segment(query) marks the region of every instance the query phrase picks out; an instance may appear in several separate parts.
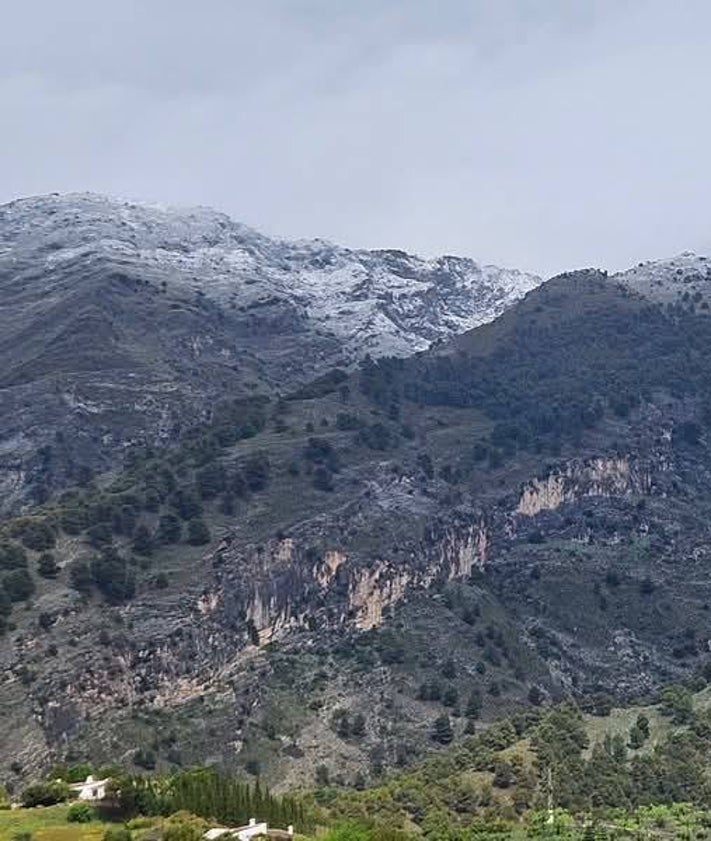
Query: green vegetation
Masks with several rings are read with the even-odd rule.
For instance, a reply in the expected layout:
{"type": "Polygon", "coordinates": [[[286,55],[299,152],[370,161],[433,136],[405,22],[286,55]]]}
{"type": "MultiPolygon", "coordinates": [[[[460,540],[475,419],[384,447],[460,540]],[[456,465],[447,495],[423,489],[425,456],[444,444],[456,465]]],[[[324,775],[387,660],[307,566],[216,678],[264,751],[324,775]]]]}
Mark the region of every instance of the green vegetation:
{"type": "MultiPolygon", "coordinates": [[[[577,838],[611,838],[642,831],[646,837],[689,837],[707,838],[711,821],[711,789],[706,770],[711,759],[711,718],[705,692],[694,696],[691,717],[683,726],[674,722],[674,711],[663,702],[657,707],[616,711],[608,719],[586,717],[572,705],[535,710],[499,722],[441,752],[412,769],[395,775],[379,786],[365,790],[332,788],[324,778],[312,799],[322,819],[339,826],[342,821],[354,822],[375,839],[385,832],[430,836],[445,832],[448,839],[536,837],[540,834],[577,838]],[[620,713],[633,722],[645,744],[629,749],[621,735],[614,735],[620,713]],[[669,723],[662,729],[656,722],[661,718],[669,723]],[[548,801],[554,802],[554,812],[547,812],[548,801]]],[[[674,687],[663,696],[678,695],[681,687],[674,687]]],[[[437,719],[436,727],[445,727],[443,719],[437,719]]]]}
{"type": "Polygon", "coordinates": [[[290,824],[305,825],[305,814],[303,808],[296,800],[288,797],[276,797],[260,785],[259,781],[251,785],[220,775],[210,770],[198,770],[178,773],[169,777],[142,777],[120,776],[115,779],[112,788],[112,794],[119,812],[126,817],[138,815],[167,815],[182,810],[233,825],[243,824],[256,814],[278,826],[290,824]]]}
{"type": "MultiPolygon", "coordinates": [[[[301,832],[336,841],[371,841],[445,838],[449,841],[552,837],[585,841],[590,838],[708,838],[711,831],[711,789],[706,770],[711,759],[711,708],[708,689],[692,694],[688,687],[676,686],[661,692],[658,706],[613,710],[606,716],[585,716],[573,704],[537,708],[488,725],[477,734],[446,745],[424,761],[369,788],[360,780],[350,787],[335,786],[325,765],[314,770],[318,789],[276,798],[258,782],[251,786],[204,769],[156,777],[115,776],[101,823],[91,806],[83,803],[0,813],[0,841],[28,832],[39,841],[69,838],[120,841],[128,839],[199,839],[210,824],[238,825],[254,814],[276,827],[294,823],[301,832]],[[630,722],[644,744],[631,748],[618,732],[630,722]],[[676,720],[678,699],[687,693],[692,703],[683,723],[676,720]],[[77,824],[74,836],[62,830],[70,824],[77,824]]],[[[365,719],[340,711],[332,724],[342,738],[358,738],[365,730],[365,719]]],[[[22,801],[46,802],[47,783],[26,788],[22,801]]],[[[86,771],[87,765],[54,770],[70,779],[86,771]]],[[[435,727],[443,732],[450,724],[445,715],[436,720],[435,727]]],[[[451,664],[445,663],[441,670],[451,674],[451,664]]]]}
{"type": "MultiPolygon", "coordinates": [[[[471,455],[472,463],[492,456],[497,462],[519,451],[559,453],[562,441],[579,442],[582,433],[598,424],[606,416],[623,418],[660,389],[676,397],[694,396],[711,406],[711,371],[706,360],[711,337],[711,323],[679,307],[665,310],[637,299],[602,278],[568,276],[550,283],[492,325],[459,338],[454,352],[423,355],[407,359],[388,358],[364,361],[360,376],[361,390],[375,403],[399,413],[405,403],[478,408],[495,422],[487,444],[471,455]]],[[[693,420],[677,429],[678,444],[689,446],[698,444],[702,428],[693,420]]]]}

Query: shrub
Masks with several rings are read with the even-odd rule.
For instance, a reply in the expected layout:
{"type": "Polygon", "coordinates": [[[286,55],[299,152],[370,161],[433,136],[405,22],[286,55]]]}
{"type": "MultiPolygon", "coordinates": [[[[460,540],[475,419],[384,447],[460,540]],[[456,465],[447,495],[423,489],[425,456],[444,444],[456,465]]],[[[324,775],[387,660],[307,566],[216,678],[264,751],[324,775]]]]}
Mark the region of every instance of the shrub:
{"type": "Polygon", "coordinates": [[[319,764],[315,769],[315,781],[317,786],[325,786],[329,785],[330,779],[330,773],[328,767],[324,764],[319,764]]]}
{"type": "Polygon", "coordinates": [[[371,449],[383,451],[389,449],[397,444],[397,433],[392,430],[381,422],[376,422],[364,428],[359,431],[356,437],[356,442],[364,445],[371,449]]]}
{"type": "Polygon", "coordinates": [[[38,806],[49,806],[64,802],[70,797],[70,790],[67,784],[62,781],[51,781],[53,782],[39,783],[29,786],[23,790],[21,797],[22,805],[27,808],[38,806]]]}
{"type": "Polygon", "coordinates": [[[81,508],[69,508],[62,511],[60,518],[60,525],[63,531],[69,535],[79,535],[87,527],[88,523],[86,510],[81,508]]]}
{"type": "Polygon", "coordinates": [[[12,603],[9,596],[6,591],[2,585],[0,585],[0,619],[9,616],[12,611],[12,603]]]}
{"type": "Polygon", "coordinates": [[[690,691],[686,687],[677,685],[671,685],[663,689],[661,695],[661,711],[663,715],[670,716],[674,724],[685,724],[690,722],[693,717],[693,711],[692,696],[690,691]]]}
{"type": "Polygon", "coordinates": [[[184,489],[179,489],[172,496],[170,502],[171,506],[175,509],[179,517],[184,520],[190,520],[201,516],[202,512],[202,506],[196,495],[192,492],[184,489]]]}
{"type": "Polygon", "coordinates": [[[130,536],[134,531],[136,527],[138,517],[138,513],[134,504],[123,504],[120,509],[114,513],[112,520],[112,528],[115,533],[130,536]]]}
{"type": "Polygon", "coordinates": [[[221,495],[218,509],[220,513],[226,516],[233,516],[236,512],[236,504],[234,494],[227,492],[221,495]]]}
{"type": "Polygon", "coordinates": [[[455,678],[457,673],[455,661],[450,657],[445,660],[445,661],[442,667],[441,672],[444,677],[451,680],[455,678]]]}
{"type": "Polygon", "coordinates": [[[158,523],[157,536],[157,540],[163,544],[172,544],[180,542],[182,534],[182,523],[177,515],[170,513],[161,516],[158,523]]]}
{"type": "Polygon", "coordinates": [[[27,568],[27,555],[23,547],[15,543],[2,543],[0,546],[0,570],[12,570],[16,569],[27,568]]]}
{"type": "Polygon", "coordinates": [[[87,802],[76,802],[71,804],[67,812],[67,821],[73,823],[90,823],[95,817],[95,811],[87,802]]]}
{"type": "Polygon", "coordinates": [[[21,539],[23,543],[26,547],[36,551],[40,551],[53,548],[55,544],[55,536],[54,532],[44,521],[32,521],[27,523],[22,530],[21,539]]]}
{"type": "Polygon", "coordinates": [[[529,690],[528,694],[528,698],[529,702],[535,706],[539,706],[544,700],[544,695],[540,687],[536,685],[532,685],[529,690]]]}
{"type": "Polygon", "coordinates": [[[167,820],[163,833],[163,841],[201,841],[207,825],[204,820],[186,811],[180,811],[170,816],[167,820]]]}
{"type": "Polygon", "coordinates": [[[210,540],[210,535],[209,530],[205,522],[200,519],[191,519],[188,524],[188,532],[187,541],[190,545],[197,546],[208,544],[210,540]]]}
{"type": "Polygon", "coordinates": [[[118,603],[132,598],[135,593],[135,577],[124,558],[120,556],[115,547],[107,547],[102,553],[91,562],[91,574],[95,584],[109,602],[118,603]]]}
{"type": "Polygon", "coordinates": [[[432,739],[440,744],[445,745],[449,744],[453,741],[454,736],[449,717],[448,715],[444,714],[435,719],[432,732],[432,739]]]}
{"type": "Polygon", "coordinates": [[[256,453],[245,461],[243,468],[243,473],[247,486],[251,491],[255,492],[263,490],[267,487],[269,481],[270,465],[268,458],[264,453],[256,453]]]}
{"type": "Polygon", "coordinates": [[[35,586],[31,574],[25,569],[16,569],[4,576],[2,580],[3,587],[9,598],[13,602],[26,601],[34,592],[35,586]]]}
{"type": "Polygon", "coordinates": [[[147,487],[144,494],[143,505],[144,510],[151,512],[156,512],[159,510],[162,500],[161,494],[156,488],[151,486],[152,487],[147,487]]]}
{"type": "Polygon", "coordinates": [[[455,707],[458,702],[458,692],[455,686],[449,686],[445,691],[442,697],[442,702],[444,706],[451,707],[455,707]]]}
{"type": "Polygon", "coordinates": [[[202,499],[206,500],[214,498],[225,489],[226,480],[224,468],[218,463],[214,463],[206,466],[196,473],[196,483],[198,491],[202,499]]]}
{"type": "Polygon", "coordinates": [[[134,764],[147,770],[152,770],[156,768],[157,758],[155,752],[150,749],[138,749],[134,754],[133,758],[134,764]]]}
{"type": "Polygon", "coordinates": [[[467,703],[465,714],[469,719],[475,719],[480,716],[482,707],[482,699],[480,691],[475,689],[472,692],[467,703]]]}
{"type": "Polygon", "coordinates": [[[130,831],[127,827],[111,827],[106,830],[103,836],[103,841],[132,841],[132,835],[130,831]]]}
{"type": "Polygon", "coordinates": [[[331,473],[326,466],[320,465],[315,470],[313,474],[312,481],[313,487],[318,490],[325,492],[332,492],[334,489],[333,478],[331,473]]]}
{"type": "Polygon", "coordinates": [[[355,431],[361,428],[365,424],[360,417],[349,413],[339,412],[336,417],[336,425],[337,429],[345,431],[355,431]]]}
{"type": "Polygon", "coordinates": [[[100,522],[93,525],[88,529],[87,536],[92,546],[97,547],[101,547],[110,543],[112,539],[112,530],[110,524],[104,522],[100,522]]]}
{"type": "Polygon", "coordinates": [[[49,552],[45,552],[39,557],[37,568],[39,574],[45,578],[55,578],[59,572],[59,567],[57,564],[53,554],[49,552]]]}
{"type": "Polygon", "coordinates": [[[166,828],[163,833],[163,841],[202,841],[203,833],[201,829],[189,824],[177,823],[166,828]]]}
{"type": "Polygon", "coordinates": [[[93,583],[92,573],[87,563],[83,561],[76,561],[71,564],[69,568],[69,582],[72,588],[83,594],[87,594],[91,591],[93,583]]]}
{"type": "Polygon", "coordinates": [[[145,524],[141,524],[136,528],[132,544],[133,551],[141,555],[148,556],[152,554],[153,550],[153,541],[151,533],[149,529],[145,524]]]}

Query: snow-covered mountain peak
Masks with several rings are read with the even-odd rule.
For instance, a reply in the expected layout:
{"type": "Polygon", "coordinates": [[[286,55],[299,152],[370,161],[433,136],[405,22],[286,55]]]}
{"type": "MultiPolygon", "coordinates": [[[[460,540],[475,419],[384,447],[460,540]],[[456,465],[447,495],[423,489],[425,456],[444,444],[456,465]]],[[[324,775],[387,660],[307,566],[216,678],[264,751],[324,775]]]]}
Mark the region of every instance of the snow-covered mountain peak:
{"type": "MultiPolygon", "coordinates": [[[[711,260],[706,256],[687,251],[672,258],[642,262],[628,270],[617,274],[613,277],[639,294],[652,300],[663,303],[706,303],[711,297],[711,260]]],[[[707,310],[709,305],[701,308],[707,310]]]]}
{"type": "Polygon", "coordinates": [[[405,355],[426,348],[432,341],[460,333],[492,319],[542,281],[537,275],[477,263],[473,259],[448,256],[428,260],[396,250],[352,250],[322,240],[294,241],[272,239],[209,208],[174,208],[143,204],[88,193],[54,194],[18,200],[0,207],[0,260],[5,270],[45,272],[49,287],[55,274],[79,263],[105,264],[128,275],[176,289],[191,290],[229,308],[241,310],[280,303],[298,311],[306,328],[340,340],[345,358],[361,358],[365,353],[405,355]]]}

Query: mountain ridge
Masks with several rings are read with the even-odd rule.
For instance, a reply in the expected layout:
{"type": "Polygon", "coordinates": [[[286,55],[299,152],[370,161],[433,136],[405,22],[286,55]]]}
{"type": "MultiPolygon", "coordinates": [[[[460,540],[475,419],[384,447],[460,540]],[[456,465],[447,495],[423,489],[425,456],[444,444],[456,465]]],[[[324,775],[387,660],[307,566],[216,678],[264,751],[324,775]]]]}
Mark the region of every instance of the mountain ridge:
{"type": "MultiPolygon", "coordinates": [[[[407,355],[495,315],[541,281],[534,275],[482,266],[469,259],[448,257],[430,261],[393,251],[353,251],[319,241],[295,243],[273,240],[210,209],[174,210],[113,200],[92,193],[22,199],[0,207],[0,386],[3,398],[0,414],[0,485],[7,507],[21,504],[29,486],[37,485],[32,452],[47,446],[59,452],[48,486],[54,489],[76,478],[77,472],[108,468],[126,446],[142,441],[167,442],[184,426],[203,420],[214,402],[239,394],[283,392],[337,366],[349,368],[366,355],[407,355]]],[[[45,491],[30,490],[40,500],[45,491]]]]}

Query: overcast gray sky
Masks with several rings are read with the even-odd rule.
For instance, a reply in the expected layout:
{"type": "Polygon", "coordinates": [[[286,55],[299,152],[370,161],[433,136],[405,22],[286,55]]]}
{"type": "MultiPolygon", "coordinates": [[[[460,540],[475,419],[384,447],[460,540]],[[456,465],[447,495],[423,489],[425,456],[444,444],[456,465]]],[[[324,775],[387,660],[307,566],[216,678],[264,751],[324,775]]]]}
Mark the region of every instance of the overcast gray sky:
{"type": "Polygon", "coordinates": [[[173,204],[208,204],[269,233],[292,237],[326,237],[352,246],[401,248],[425,254],[454,253],[546,273],[584,265],[621,268],[647,258],[709,248],[711,195],[711,2],[705,0],[280,0],[24,0],[3,6],[0,34],[0,202],[36,192],[87,190],[173,204]]]}

